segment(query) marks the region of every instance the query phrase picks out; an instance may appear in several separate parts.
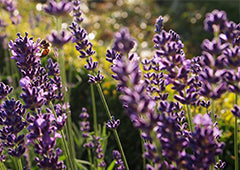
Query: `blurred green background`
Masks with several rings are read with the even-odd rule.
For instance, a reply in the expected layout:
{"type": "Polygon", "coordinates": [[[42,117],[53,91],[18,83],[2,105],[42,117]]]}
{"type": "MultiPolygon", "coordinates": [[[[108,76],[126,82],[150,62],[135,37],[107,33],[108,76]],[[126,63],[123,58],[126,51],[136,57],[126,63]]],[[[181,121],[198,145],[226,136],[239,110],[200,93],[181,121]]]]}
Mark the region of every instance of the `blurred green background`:
{"type": "MultiPolygon", "coordinates": [[[[118,31],[121,27],[128,27],[132,35],[137,41],[137,45],[134,49],[141,58],[148,58],[152,57],[155,51],[153,47],[154,26],[156,18],[161,14],[164,18],[164,28],[167,30],[171,29],[178,33],[185,46],[184,49],[187,58],[191,58],[195,56],[201,55],[201,43],[205,38],[212,39],[212,35],[204,31],[203,27],[203,23],[206,13],[210,12],[215,9],[226,11],[228,19],[238,23],[240,18],[240,1],[236,0],[137,0],[83,0],[81,4],[84,20],[82,25],[87,31],[89,35],[89,40],[94,44],[93,49],[96,50],[95,58],[99,63],[100,68],[106,78],[102,84],[103,89],[111,111],[113,115],[121,120],[121,124],[118,129],[120,136],[130,168],[135,170],[142,169],[141,162],[142,162],[141,145],[139,135],[124,112],[121,104],[118,99],[118,94],[116,90],[116,82],[111,79],[111,75],[110,64],[105,61],[106,50],[111,48],[113,41],[114,32],[118,31]]],[[[7,11],[0,9],[1,18],[9,25],[6,27],[0,27],[0,37],[5,37],[5,40],[0,41],[0,80],[12,85],[18,90],[18,73],[14,65],[14,61],[9,60],[10,55],[8,49],[4,49],[8,42],[15,39],[18,31],[23,35],[27,32],[37,40],[37,38],[44,39],[55,27],[55,18],[47,14],[43,10],[45,0],[17,0],[16,3],[18,11],[22,17],[22,22],[18,25],[12,25],[7,11]]],[[[81,111],[81,107],[87,107],[90,114],[91,112],[91,107],[90,88],[87,82],[88,79],[86,70],[83,67],[85,60],[79,59],[73,44],[71,42],[64,46],[64,50],[66,58],[66,67],[68,74],[69,87],[71,87],[71,108],[73,121],[77,124],[79,115],[81,111]]],[[[219,120],[219,126],[223,134],[221,140],[227,142],[222,159],[228,163],[225,169],[233,169],[234,162],[233,151],[233,120],[230,111],[234,102],[233,95],[227,94],[215,103],[219,120]]],[[[97,96],[97,106],[98,122],[103,125],[107,118],[99,96],[97,96]]],[[[105,158],[108,165],[112,160],[111,152],[113,149],[117,149],[113,134],[109,138],[108,148],[105,158]]],[[[72,21],[72,15],[62,17],[62,28],[68,29],[72,21]]],[[[83,157],[85,153],[79,150],[78,156],[83,157]]],[[[53,53],[50,53],[50,57],[54,57],[53,53]]],[[[44,58],[43,63],[48,60],[44,58]]]]}

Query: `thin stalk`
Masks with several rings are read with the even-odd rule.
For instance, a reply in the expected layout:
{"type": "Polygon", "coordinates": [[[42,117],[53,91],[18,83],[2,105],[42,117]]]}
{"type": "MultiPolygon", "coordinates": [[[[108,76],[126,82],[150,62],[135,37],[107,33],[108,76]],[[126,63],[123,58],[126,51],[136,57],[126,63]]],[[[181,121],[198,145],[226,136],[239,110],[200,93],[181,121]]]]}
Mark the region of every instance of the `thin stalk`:
{"type": "MultiPolygon", "coordinates": [[[[239,170],[238,157],[238,135],[237,137],[238,133],[238,124],[237,122],[238,118],[239,117],[235,116],[235,121],[234,136],[234,147],[235,161],[235,170],[239,170]]],[[[235,98],[235,104],[239,103],[238,102],[238,97],[236,93],[235,98]]]]}
{"type": "MultiPolygon", "coordinates": [[[[74,165],[73,162],[76,162],[72,160],[70,156],[69,147],[68,149],[67,143],[65,139],[65,135],[62,129],[60,132],[62,136],[61,141],[61,142],[63,146],[63,150],[67,158],[67,166],[71,168],[69,169],[74,169],[74,165]]],[[[51,109],[54,114],[55,118],[57,118],[56,111],[55,113],[54,107],[51,101],[50,103],[51,109]]]]}
{"type": "MultiPolygon", "coordinates": [[[[145,142],[143,138],[141,138],[141,142],[142,148],[141,147],[142,151],[143,157],[142,155],[143,163],[143,170],[147,169],[146,168],[146,160],[144,155],[145,149],[144,144],[145,142]]],[[[140,135],[141,135],[141,134],[140,133],[140,135]]]]}
{"type": "Polygon", "coordinates": [[[211,118],[214,125],[215,116],[214,115],[214,101],[215,100],[211,99],[211,118]]]}
{"type": "MultiPolygon", "coordinates": [[[[64,103],[67,104],[69,103],[67,95],[66,87],[67,89],[66,81],[66,77],[65,64],[65,60],[64,55],[63,55],[61,50],[60,50],[58,58],[58,61],[60,69],[60,73],[62,80],[62,91],[64,99],[64,103]]],[[[71,117],[72,116],[68,115],[66,124],[65,129],[66,127],[66,132],[70,154],[72,160],[75,160],[75,153],[73,137],[72,130],[72,124],[71,117]]],[[[77,168],[77,166],[74,161],[74,166],[76,170],[77,168]]]]}
{"type": "Polygon", "coordinates": [[[7,170],[7,169],[4,164],[4,163],[0,161],[0,166],[1,170],[7,170]]]}
{"type": "Polygon", "coordinates": [[[98,131],[97,130],[97,121],[96,106],[95,99],[94,88],[93,84],[90,84],[91,90],[92,105],[93,113],[93,119],[94,125],[93,124],[94,127],[94,131],[96,135],[98,131]]]}
{"type": "Polygon", "coordinates": [[[187,108],[188,120],[189,127],[191,132],[193,132],[192,118],[191,112],[190,109],[190,105],[187,105],[187,108]]]}
{"type": "Polygon", "coordinates": [[[22,158],[15,158],[16,160],[18,170],[23,170],[21,159],[22,158]]]}
{"type": "MultiPolygon", "coordinates": [[[[106,100],[102,91],[101,85],[98,82],[96,85],[101,99],[103,103],[105,109],[107,113],[108,118],[111,120],[112,120],[111,114],[107,104],[106,100]]],[[[126,168],[126,170],[129,170],[128,164],[123,150],[118,134],[116,129],[113,129],[114,135],[118,145],[120,151],[126,168]]]]}
{"type": "MultiPolygon", "coordinates": [[[[69,96],[66,90],[67,88],[66,70],[65,69],[65,59],[63,53],[63,52],[60,48],[59,51],[58,61],[60,69],[60,73],[62,80],[62,91],[65,105],[66,103],[66,106],[69,102],[69,96]]],[[[71,160],[75,160],[75,154],[76,156],[75,150],[73,137],[72,126],[72,122],[71,117],[72,116],[68,115],[66,124],[65,128],[66,130],[66,134],[68,142],[69,149],[71,160]]],[[[56,20],[56,28],[59,34],[61,28],[61,24],[62,22],[61,17],[57,17],[56,20]]],[[[75,161],[73,161],[73,165],[74,169],[77,169],[77,165],[76,165],[75,161]]]]}
{"type": "Polygon", "coordinates": [[[93,166],[92,168],[93,164],[92,159],[91,151],[92,150],[88,149],[88,157],[91,164],[90,166],[90,170],[93,170],[93,166]]]}

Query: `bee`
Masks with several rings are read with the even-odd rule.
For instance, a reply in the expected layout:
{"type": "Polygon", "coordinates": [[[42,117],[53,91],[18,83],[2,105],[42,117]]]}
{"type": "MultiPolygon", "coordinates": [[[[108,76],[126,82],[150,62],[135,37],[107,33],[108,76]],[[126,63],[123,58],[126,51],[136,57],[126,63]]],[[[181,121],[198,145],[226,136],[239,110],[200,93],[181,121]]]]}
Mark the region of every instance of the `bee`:
{"type": "Polygon", "coordinates": [[[40,47],[42,48],[42,52],[41,53],[40,58],[46,57],[50,51],[50,47],[51,45],[48,41],[43,39],[40,43],[40,47]]]}

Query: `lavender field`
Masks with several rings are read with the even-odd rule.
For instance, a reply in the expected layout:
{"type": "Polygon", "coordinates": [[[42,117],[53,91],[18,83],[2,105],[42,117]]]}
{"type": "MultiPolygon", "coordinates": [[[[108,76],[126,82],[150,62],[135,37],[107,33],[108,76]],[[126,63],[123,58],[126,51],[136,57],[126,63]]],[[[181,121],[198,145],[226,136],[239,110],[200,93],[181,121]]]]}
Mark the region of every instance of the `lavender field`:
{"type": "Polygon", "coordinates": [[[239,146],[240,142],[240,31],[240,2],[232,0],[213,1],[149,0],[88,0],[0,0],[0,170],[7,170],[60,170],[64,169],[75,170],[215,170],[240,170],[239,146]]]}

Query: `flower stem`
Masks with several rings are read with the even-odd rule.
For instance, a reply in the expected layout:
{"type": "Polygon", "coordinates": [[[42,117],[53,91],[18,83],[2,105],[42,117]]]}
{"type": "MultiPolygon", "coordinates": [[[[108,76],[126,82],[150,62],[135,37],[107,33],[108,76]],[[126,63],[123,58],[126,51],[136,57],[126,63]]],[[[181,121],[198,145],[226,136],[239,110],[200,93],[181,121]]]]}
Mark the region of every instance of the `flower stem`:
{"type": "MultiPolygon", "coordinates": [[[[106,101],[104,95],[102,91],[102,89],[99,83],[95,84],[97,85],[97,87],[99,94],[104,106],[108,116],[109,120],[111,120],[112,119],[111,114],[106,101]]],[[[113,129],[114,135],[118,145],[120,151],[123,158],[124,163],[126,168],[126,170],[129,170],[128,164],[126,158],[121,144],[120,139],[119,137],[116,129],[113,129]]]]}
{"type": "Polygon", "coordinates": [[[215,100],[211,99],[211,118],[214,125],[214,118],[215,120],[214,111],[214,101],[215,100]]]}
{"type": "Polygon", "coordinates": [[[2,161],[0,161],[0,166],[1,170],[7,170],[7,169],[2,161]]]}
{"type": "Polygon", "coordinates": [[[188,120],[189,127],[191,132],[193,132],[192,118],[191,112],[190,109],[190,105],[187,105],[187,108],[188,120]]]}
{"type": "MultiPolygon", "coordinates": [[[[63,150],[66,155],[67,159],[67,166],[71,169],[75,169],[74,167],[74,163],[71,163],[76,161],[72,161],[71,157],[70,156],[69,147],[68,149],[67,143],[65,139],[65,135],[62,129],[60,132],[62,136],[61,141],[61,142],[63,146],[63,150]]],[[[51,109],[54,114],[55,118],[57,118],[56,111],[55,113],[54,107],[51,101],[50,103],[51,109]]]]}
{"type": "Polygon", "coordinates": [[[16,158],[16,162],[17,164],[18,170],[23,170],[21,159],[22,158],[16,158]]]}
{"type": "MultiPolygon", "coordinates": [[[[235,161],[235,170],[238,170],[239,169],[238,160],[238,135],[237,137],[238,133],[238,124],[237,122],[238,118],[239,117],[235,116],[235,121],[234,136],[234,147],[235,161]]],[[[235,96],[235,104],[237,104],[238,98],[237,93],[235,96]]]]}
{"type": "Polygon", "coordinates": [[[97,134],[98,130],[97,132],[97,121],[96,106],[95,99],[94,88],[93,84],[90,84],[91,90],[92,105],[93,111],[93,115],[94,129],[95,134],[97,134]]]}

